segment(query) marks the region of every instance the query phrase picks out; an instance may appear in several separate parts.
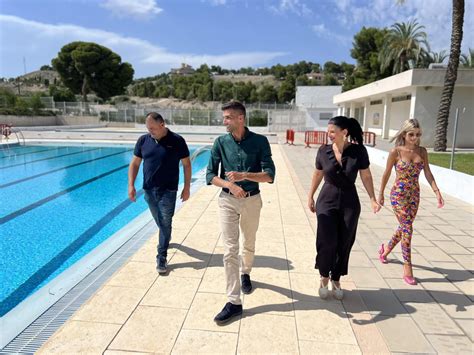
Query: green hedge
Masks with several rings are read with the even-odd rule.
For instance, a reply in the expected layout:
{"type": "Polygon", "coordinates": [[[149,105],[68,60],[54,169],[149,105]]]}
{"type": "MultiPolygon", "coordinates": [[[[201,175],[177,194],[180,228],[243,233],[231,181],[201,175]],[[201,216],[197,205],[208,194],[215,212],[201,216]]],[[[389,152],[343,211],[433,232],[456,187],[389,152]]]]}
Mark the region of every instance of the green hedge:
{"type": "Polygon", "coordinates": [[[0,115],[4,115],[25,116],[56,116],[56,112],[48,110],[44,110],[34,111],[33,109],[20,107],[14,107],[12,108],[0,108],[0,115]]]}

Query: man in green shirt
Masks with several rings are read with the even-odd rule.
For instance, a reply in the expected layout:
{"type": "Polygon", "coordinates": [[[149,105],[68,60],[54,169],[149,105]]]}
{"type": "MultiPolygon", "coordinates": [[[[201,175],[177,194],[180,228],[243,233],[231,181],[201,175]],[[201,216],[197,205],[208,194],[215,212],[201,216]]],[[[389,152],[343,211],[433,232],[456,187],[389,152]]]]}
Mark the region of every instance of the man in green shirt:
{"type": "Polygon", "coordinates": [[[250,275],[254,259],[256,234],[259,223],[260,212],[262,205],[259,187],[259,183],[273,183],[275,175],[275,168],[269,143],[266,137],[252,132],[245,126],[246,118],[246,110],[243,104],[237,101],[232,101],[222,106],[223,116],[223,122],[227,129],[228,134],[219,137],[215,140],[208,165],[206,179],[208,185],[212,184],[222,188],[218,201],[220,214],[220,219],[224,248],[224,266],[226,277],[226,288],[228,301],[223,309],[214,319],[216,323],[220,325],[228,322],[233,318],[242,314],[242,304],[240,296],[240,291],[248,295],[252,290],[250,275]],[[240,269],[239,265],[239,225],[242,232],[243,246],[240,269]],[[241,275],[239,280],[239,268],[241,275]]]}

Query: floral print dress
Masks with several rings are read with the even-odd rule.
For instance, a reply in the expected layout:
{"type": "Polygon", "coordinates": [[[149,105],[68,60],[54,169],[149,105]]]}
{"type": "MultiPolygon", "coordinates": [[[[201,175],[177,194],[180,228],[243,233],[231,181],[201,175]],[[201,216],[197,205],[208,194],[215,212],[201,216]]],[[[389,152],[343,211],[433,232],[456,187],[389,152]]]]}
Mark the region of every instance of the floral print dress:
{"type": "Polygon", "coordinates": [[[388,244],[388,250],[391,251],[401,240],[401,246],[403,258],[406,264],[411,264],[411,242],[413,231],[413,223],[416,216],[420,200],[419,176],[424,166],[424,162],[410,162],[402,160],[401,157],[395,165],[395,169],[397,173],[397,177],[391,190],[390,197],[392,208],[399,222],[398,227],[388,244]]]}

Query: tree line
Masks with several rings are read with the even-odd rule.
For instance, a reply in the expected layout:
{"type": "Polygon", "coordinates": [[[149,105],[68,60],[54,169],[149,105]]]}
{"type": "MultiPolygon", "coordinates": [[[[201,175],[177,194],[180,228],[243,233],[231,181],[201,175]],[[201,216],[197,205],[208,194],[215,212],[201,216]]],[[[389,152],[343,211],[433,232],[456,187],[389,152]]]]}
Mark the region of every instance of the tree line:
{"type": "MultiPolygon", "coordinates": [[[[236,99],[247,103],[262,102],[290,103],[294,98],[296,86],[331,85],[342,85],[343,92],[412,68],[426,68],[432,63],[443,63],[449,55],[446,51],[432,52],[424,28],[414,20],[409,22],[396,23],[390,28],[363,27],[354,37],[353,46],[350,53],[356,64],[327,62],[322,65],[311,61],[303,61],[288,65],[277,64],[267,68],[258,68],[246,67],[238,69],[226,69],[216,65],[203,64],[191,75],[181,75],[164,73],[151,77],[133,80],[134,71],[132,65],[121,61],[120,56],[109,49],[94,43],[84,42],[73,42],[65,45],[52,61],[52,66],[44,65],[41,70],[56,69],[61,79],[61,84],[49,85],[49,94],[59,101],[73,101],[76,94],[80,94],[87,101],[87,93],[94,93],[103,100],[107,100],[116,95],[127,94],[143,97],[166,98],[170,97],[186,100],[211,101],[225,101],[236,99]],[[230,78],[235,75],[258,76],[269,76],[275,79],[259,81],[247,80],[237,81],[230,78]],[[316,79],[311,74],[322,74],[316,79]],[[217,81],[215,76],[221,76],[217,81]]],[[[473,50],[469,48],[469,53],[460,55],[461,66],[473,68],[473,50]]]]}
{"type": "Polygon", "coordinates": [[[128,90],[131,95],[142,97],[148,97],[163,98],[172,97],[184,100],[215,101],[225,102],[234,99],[247,103],[262,102],[269,102],[288,103],[294,99],[296,86],[311,85],[339,85],[338,77],[353,70],[353,65],[345,63],[338,64],[333,62],[326,62],[322,69],[319,63],[301,61],[294,64],[284,66],[280,64],[275,65],[269,68],[260,68],[255,70],[251,68],[244,68],[237,70],[229,70],[216,66],[201,65],[192,75],[163,74],[153,77],[135,80],[128,90]],[[260,83],[255,83],[251,80],[236,81],[231,79],[234,75],[263,76],[272,76],[276,79],[264,80],[260,83]],[[324,73],[324,78],[321,82],[308,78],[307,73],[324,73]],[[222,77],[218,80],[214,79],[216,75],[229,75],[229,81],[222,77]]]}

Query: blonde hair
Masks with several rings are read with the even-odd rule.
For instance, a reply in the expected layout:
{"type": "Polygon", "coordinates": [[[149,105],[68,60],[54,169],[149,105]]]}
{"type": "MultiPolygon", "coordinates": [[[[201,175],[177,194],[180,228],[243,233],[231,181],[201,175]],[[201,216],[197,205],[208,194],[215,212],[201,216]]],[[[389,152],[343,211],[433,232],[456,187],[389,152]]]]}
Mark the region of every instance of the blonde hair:
{"type": "Polygon", "coordinates": [[[407,119],[403,124],[399,131],[395,134],[395,136],[390,139],[390,143],[391,142],[395,141],[395,146],[401,146],[405,145],[405,137],[406,133],[417,128],[421,131],[421,127],[417,119],[407,119]]]}

